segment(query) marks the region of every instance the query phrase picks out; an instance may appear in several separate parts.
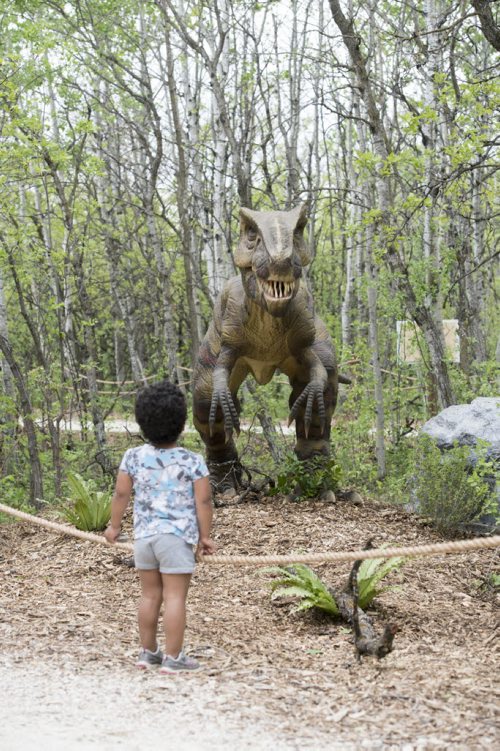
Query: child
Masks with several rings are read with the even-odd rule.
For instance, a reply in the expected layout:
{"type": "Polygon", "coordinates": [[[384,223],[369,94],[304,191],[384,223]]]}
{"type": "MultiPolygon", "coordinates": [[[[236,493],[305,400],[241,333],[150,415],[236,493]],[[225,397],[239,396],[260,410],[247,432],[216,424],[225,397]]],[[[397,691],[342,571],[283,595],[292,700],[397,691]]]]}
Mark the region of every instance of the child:
{"type": "Polygon", "coordinates": [[[166,380],[139,390],[136,400],[135,417],[148,443],[127,450],[120,465],[111,510],[111,521],[104,535],[109,542],[115,542],[120,533],[122,519],[134,489],[134,558],[141,585],[141,596],[138,611],[139,630],[142,646],[136,666],[142,669],[161,664],[160,672],[168,674],[201,669],[198,662],[184,654],[182,650],[186,618],[186,598],[195,562],[193,546],[198,542],[198,551],[204,554],[214,554],[215,546],[209,535],[212,521],[212,503],[208,469],[201,456],[178,446],[176,442],[184,427],[187,413],[185,398],[178,387],[166,380]],[[157,627],[162,601],[164,606],[163,622],[167,650],[163,656],[157,643],[157,627]]]}

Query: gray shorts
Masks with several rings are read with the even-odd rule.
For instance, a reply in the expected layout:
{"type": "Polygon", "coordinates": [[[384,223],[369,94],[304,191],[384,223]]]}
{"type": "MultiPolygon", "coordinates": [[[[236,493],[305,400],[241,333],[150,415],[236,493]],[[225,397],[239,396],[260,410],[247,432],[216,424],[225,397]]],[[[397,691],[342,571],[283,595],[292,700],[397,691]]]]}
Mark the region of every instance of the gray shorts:
{"type": "Polygon", "coordinates": [[[195,565],[194,546],[188,543],[180,537],[174,534],[159,534],[139,539],[134,541],[134,558],[136,570],[158,570],[165,574],[189,574],[194,571],[195,565]]]}

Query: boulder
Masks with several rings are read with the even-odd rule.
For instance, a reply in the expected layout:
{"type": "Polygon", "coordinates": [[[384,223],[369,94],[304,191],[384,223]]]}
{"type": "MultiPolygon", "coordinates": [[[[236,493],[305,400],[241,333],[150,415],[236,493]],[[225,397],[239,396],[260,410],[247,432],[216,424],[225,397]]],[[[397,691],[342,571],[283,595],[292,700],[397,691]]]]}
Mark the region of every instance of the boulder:
{"type": "Polygon", "coordinates": [[[427,434],[435,441],[439,448],[444,450],[452,448],[454,444],[475,447],[479,439],[488,443],[487,458],[500,462],[500,397],[478,397],[469,404],[454,405],[447,408],[424,424],[420,432],[427,434]]]}
{"type": "MultiPolygon", "coordinates": [[[[474,450],[479,440],[486,443],[486,458],[494,463],[496,468],[487,479],[491,492],[496,495],[498,514],[486,514],[468,526],[469,530],[475,532],[490,532],[498,530],[498,517],[500,510],[500,397],[478,397],[469,404],[463,404],[450,406],[428,421],[423,425],[420,432],[426,434],[431,437],[442,451],[450,450],[454,445],[471,446],[470,461],[471,467],[475,465],[477,458],[474,450]]],[[[419,506],[418,499],[414,499],[410,507],[412,511],[418,511],[419,506]]]]}

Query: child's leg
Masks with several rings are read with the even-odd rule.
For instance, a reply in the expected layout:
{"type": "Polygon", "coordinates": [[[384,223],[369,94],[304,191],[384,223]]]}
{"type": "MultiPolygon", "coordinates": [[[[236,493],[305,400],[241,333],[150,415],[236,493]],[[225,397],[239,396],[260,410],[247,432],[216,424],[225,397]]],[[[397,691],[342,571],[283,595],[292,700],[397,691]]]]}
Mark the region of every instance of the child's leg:
{"type": "Polygon", "coordinates": [[[186,620],[186,604],[187,594],[191,578],[191,574],[161,574],[163,585],[163,591],[164,613],[163,619],[166,645],[166,654],[174,658],[177,657],[182,649],[186,620]]]}
{"type": "Polygon", "coordinates": [[[157,628],[163,593],[162,576],[158,570],[139,570],[138,571],[141,584],[141,595],[138,610],[138,618],[139,630],[142,647],[153,652],[157,649],[157,628]]]}

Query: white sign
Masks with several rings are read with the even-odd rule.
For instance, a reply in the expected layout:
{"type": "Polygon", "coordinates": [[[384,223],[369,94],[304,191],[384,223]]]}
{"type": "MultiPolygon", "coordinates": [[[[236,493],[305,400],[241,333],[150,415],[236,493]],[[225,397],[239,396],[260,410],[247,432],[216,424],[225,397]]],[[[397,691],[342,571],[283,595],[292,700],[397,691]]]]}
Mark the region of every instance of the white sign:
{"type": "MultiPolygon", "coordinates": [[[[407,320],[399,320],[396,322],[397,334],[397,357],[399,362],[416,363],[422,361],[421,348],[421,335],[418,327],[413,321],[407,320]]],[[[453,362],[459,363],[460,359],[460,341],[458,331],[458,319],[443,319],[443,330],[446,352],[453,362]]]]}

